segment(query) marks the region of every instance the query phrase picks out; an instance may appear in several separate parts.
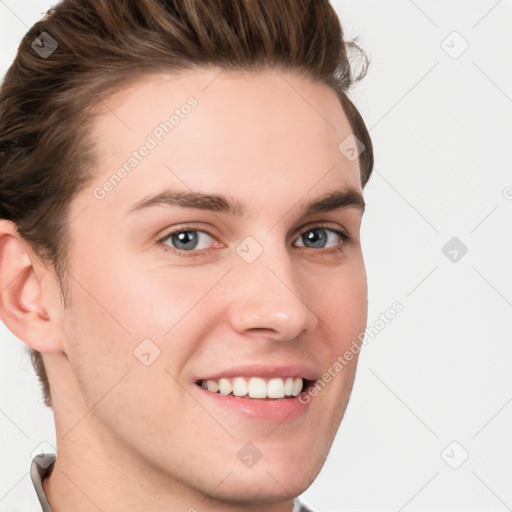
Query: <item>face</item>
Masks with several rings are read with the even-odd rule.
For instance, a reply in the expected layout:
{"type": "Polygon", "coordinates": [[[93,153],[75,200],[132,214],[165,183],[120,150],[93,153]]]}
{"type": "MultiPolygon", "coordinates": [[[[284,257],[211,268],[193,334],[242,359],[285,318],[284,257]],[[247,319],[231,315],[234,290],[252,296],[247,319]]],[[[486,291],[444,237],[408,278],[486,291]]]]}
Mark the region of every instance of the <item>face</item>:
{"type": "Polygon", "coordinates": [[[288,73],[280,74],[272,70],[246,73],[205,68],[176,75],[154,75],[108,98],[94,126],[99,162],[94,180],[74,198],[70,211],[71,253],[67,281],[72,305],[58,322],[69,369],[57,368],[66,408],[55,406],[61,427],[72,429],[63,441],[69,449],[85,446],[127,463],[145,479],[212,495],[226,501],[277,501],[305,491],[320,471],[346,408],[353,383],[358,353],[340,370],[339,359],[365,329],[367,313],[366,277],[360,242],[361,209],[354,200],[361,191],[359,162],[347,159],[337,147],[352,131],[336,95],[328,87],[288,73]],[[307,391],[316,384],[317,393],[297,396],[302,379],[307,391]],[[328,194],[332,201],[307,208],[328,194]]]}

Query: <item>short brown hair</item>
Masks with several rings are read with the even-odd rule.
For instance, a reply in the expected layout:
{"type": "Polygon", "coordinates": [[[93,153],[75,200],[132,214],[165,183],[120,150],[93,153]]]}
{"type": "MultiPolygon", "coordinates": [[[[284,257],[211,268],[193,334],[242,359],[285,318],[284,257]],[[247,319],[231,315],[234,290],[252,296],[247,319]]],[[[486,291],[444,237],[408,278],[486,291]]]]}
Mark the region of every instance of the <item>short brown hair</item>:
{"type": "MultiPolygon", "coordinates": [[[[6,74],[0,90],[0,218],[14,221],[21,236],[28,241],[40,258],[53,266],[59,281],[63,305],[67,307],[64,273],[66,267],[68,243],[68,207],[74,196],[88,184],[93,176],[95,158],[94,147],[89,137],[93,108],[107,95],[152,73],[192,69],[202,65],[214,65],[226,69],[254,70],[266,67],[293,71],[329,86],[337,93],[355,136],[366,146],[360,157],[361,183],[365,187],[373,168],[373,151],[370,137],[362,117],[347,96],[349,89],[366,74],[368,60],[355,41],[345,41],[340,21],[328,0],[63,0],[31,27],[22,40],[15,59],[6,74]],[[349,57],[353,50],[362,57],[359,73],[355,77],[349,57]]],[[[52,408],[49,385],[40,352],[29,349],[32,363],[42,385],[45,403],[52,408]]]]}

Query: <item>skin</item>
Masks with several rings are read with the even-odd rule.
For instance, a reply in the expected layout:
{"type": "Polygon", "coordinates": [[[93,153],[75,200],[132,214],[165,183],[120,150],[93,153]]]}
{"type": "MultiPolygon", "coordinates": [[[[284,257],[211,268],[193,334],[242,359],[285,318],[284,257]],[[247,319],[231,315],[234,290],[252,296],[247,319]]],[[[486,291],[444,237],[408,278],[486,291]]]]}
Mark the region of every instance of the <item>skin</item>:
{"type": "Polygon", "coordinates": [[[2,260],[0,267],[2,319],[21,340],[42,353],[51,385],[56,425],[58,457],[52,475],[44,481],[44,489],[55,512],[100,510],[109,511],[248,511],[291,512],[293,499],[309,487],[322,467],[347,406],[356,370],[357,356],[311,401],[306,415],[279,424],[247,419],[236,413],[213,408],[203,398],[193,378],[242,363],[278,364],[293,361],[311,365],[321,376],[367,327],[367,281],[360,241],[361,210],[353,207],[303,217],[302,203],[347,186],[362,193],[359,162],[346,159],[337,147],[352,131],[335,93],[325,86],[288,72],[269,70],[246,72],[204,68],[175,75],[153,75],[104,99],[92,132],[97,140],[98,166],[94,180],[73,199],[70,210],[71,249],[67,284],[72,307],[63,309],[52,267],[40,261],[8,221],[0,221],[2,260]],[[127,211],[137,202],[168,187],[227,195],[241,202],[248,212],[243,217],[171,206],[156,206],[127,215],[127,211]],[[102,185],[144,142],[154,128],[192,95],[199,103],[135,169],[100,201],[93,196],[94,188],[102,185]],[[156,242],[175,228],[199,229],[200,247],[192,257],[178,255],[175,241],[156,242]],[[316,225],[328,223],[330,229],[345,230],[354,238],[349,245],[331,231],[324,247],[307,246],[300,236],[316,225]],[[249,235],[261,245],[263,253],[250,265],[234,250],[249,235]],[[147,367],[132,352],[146,338],[157,346],[161,355],[147,367]],[[249,441],[263,454],[257,464],[247,469],[235,454],[249,441]]]}

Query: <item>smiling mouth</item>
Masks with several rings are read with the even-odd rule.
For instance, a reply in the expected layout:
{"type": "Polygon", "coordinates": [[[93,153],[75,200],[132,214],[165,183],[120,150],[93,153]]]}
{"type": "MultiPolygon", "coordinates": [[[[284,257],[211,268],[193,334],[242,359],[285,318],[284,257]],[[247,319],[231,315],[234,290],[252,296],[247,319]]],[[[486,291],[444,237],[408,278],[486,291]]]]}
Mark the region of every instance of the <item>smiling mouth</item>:
{"type": "Polygon", "coordinates": [[[268,379],[261,377],[235,377],[233,378],[227,378],[200,380],[196,381],[196,385],[200,386],[205,390],[213,393],[247,399],[274,400],[289,399],[293,399],[303,392],[313,384],[313,382],[299,377],[276,377],[268,379]]]}

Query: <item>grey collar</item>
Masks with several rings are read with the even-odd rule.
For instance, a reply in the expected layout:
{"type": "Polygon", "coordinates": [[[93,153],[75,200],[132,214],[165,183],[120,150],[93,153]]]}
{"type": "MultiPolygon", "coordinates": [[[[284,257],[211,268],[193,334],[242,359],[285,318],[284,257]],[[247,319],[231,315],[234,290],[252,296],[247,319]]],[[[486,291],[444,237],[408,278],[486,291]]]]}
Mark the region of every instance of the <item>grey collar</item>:
{"type": "Polygon", "coordinates": [[[42,486],[42,482],[46,477],[50,475],[54,467],[54,463],[56,458],[56,454],[50,453],[42,453],[44,454],[37,455],[33,458],[30,469],[30,476],[39,501],[42,507],[42,512],[53,512],[47,500],[42,486]]]}

